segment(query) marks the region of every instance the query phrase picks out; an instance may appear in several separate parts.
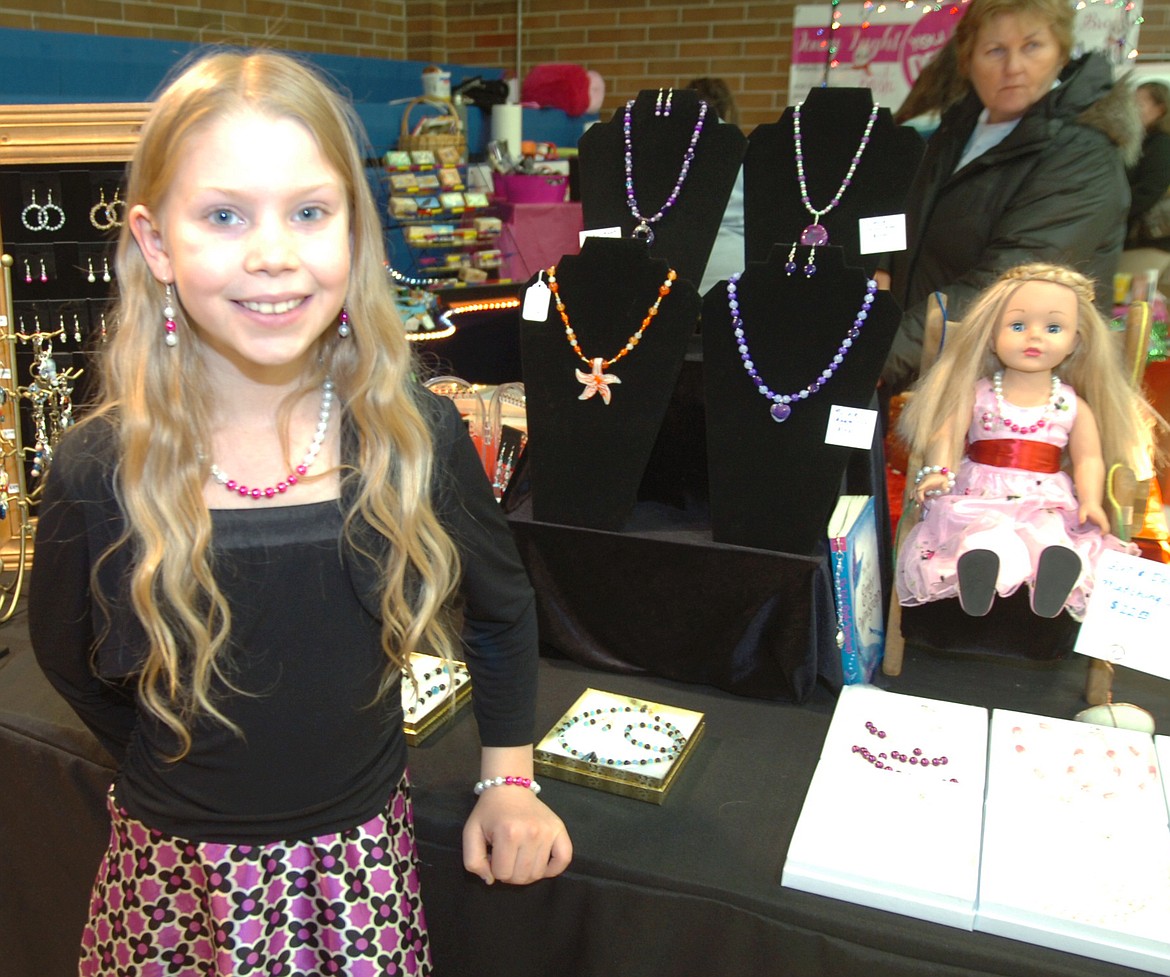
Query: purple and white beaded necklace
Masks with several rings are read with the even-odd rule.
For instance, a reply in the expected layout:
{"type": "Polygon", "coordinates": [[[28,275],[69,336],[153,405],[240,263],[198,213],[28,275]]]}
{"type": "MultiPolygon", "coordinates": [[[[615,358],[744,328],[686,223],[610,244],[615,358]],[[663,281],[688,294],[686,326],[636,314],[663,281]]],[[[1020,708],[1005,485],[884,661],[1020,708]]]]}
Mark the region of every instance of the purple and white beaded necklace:
{"type": "Polygon", "coordinates": [[[758,392],[773,402],[770,412],[775,422],[783,422],[790,416],[793,404],[814,395],[831,379],[842,363],[858,337],[866,320],[878,286],[874,279],[867,280],[866,291],[861,308],[856,315],[850,328],[824,370],[807,386],[790,394],[782,394],[772,391],[760,376],[751,357],[740,311],[737,289],[740,273],[730,276],[727,286],[728,303],[732,325],[743,367],[757,388],[758,392]]]}
{"type": "MultiPolygon", "coordinates": [[[[805,227],[800,234],[799,245],[811,247],[808,258],[802,270],[807,278],[816,273],[815,256],[816,248],[827,244],[829,240],[828,230],[820,223],[821,218],[839,205],[842,196],[851,184],[852,178],[869,143],[871,132],[879,110],[878,102],[873,103],[863,134],[845,177],[835,195],[824,208],[817,209],[812,206],[808,192],[804,163],[801,127],[802,100],[794,106],[793,122],[796,168],[802,204],[814,219],[813,223],[805,227]]],[[[795,259],[797,242],[793,242],[785,265],[786,274],[791,275],[798,269],[795,259]]]]}
{"type": "Polygon", "coordinates": [[[689,142],[678,178],[666,201],[656,213],[650,216],[643,216],[634,192],[632,134],[632,110],[635,102],[632,98],[625,104],[623,127],[624,147],[625,185],[627,204],[633,216],[639,221],[631,235],[634,239],[643,241],[648,245],[652,245],[655,237],[652,225],[659,221],[676,202],[688,174],[694,157],[696,145],[702,132],[708,108],[708,103],[700,99],[697,120],[689,142]]]}

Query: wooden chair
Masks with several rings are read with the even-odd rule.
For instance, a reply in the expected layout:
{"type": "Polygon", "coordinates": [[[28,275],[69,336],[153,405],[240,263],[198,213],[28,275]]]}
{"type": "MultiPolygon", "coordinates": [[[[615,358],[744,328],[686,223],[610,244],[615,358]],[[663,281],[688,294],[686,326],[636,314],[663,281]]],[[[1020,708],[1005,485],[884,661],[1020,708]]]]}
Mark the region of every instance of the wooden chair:
{"type": "MultiPolygon", "coordinates": [[[[1149,489],[1149,481],[1138,481],[1131,469],[1115,464],[1108,474],[1107,494],[1114,534],[1129,541],[1135,525],[1141,525],[1149,489]]],[[[1148,303],[1136,301],[1128,309],[1125,329],[1119,336],[1127,376],[1133,385],[1140,386],[1146,363],[1152,315],[1148,303]]],[[[945,296],[940,296],[939,302],[932,304],[926,319],[920,375],[924,375],[937,358],[947,334],[962,326],[957,321],[945,319],[945,296]]],[[[895,588],[890,596],[883,662],[883,674],[894,676],[901,674],[906,640],[902,632],[902,608],[895,588]]],[[[911,456],[907,466],[907,482],[904,490],[902,515],[898,525],[893,548],[895,558],[903,540],[920,516],[919,507],[915,499],[912,475],[922,464],[921,457],[911,456]]],[[[1092,659],[1084,695],[1091,705],[1108,701],[1113,669],[1109,663],[1092,659]]]]}
{"type": "MultiPolygon", "coordinates": [[[[1132,540],[1134,533],[1142,527],[1150,494],[1152,478],[1139,480],[1130,467],[1115,463],[1108,471],[1106,493],[1113,533],[1125,542],[1132,540]]],[[[1127,311],[1125,330],[1118,336],[1122,346],[1122,357],[1128,380],[1133,387],[1140,389],[1148,360],[1149,339],[1153,316],[1148,302],[1140,301],[1131,303],[1127,311]]],[[[1110,662],[1090,658],[1084,696],[1089,705],[1099,705],[1110,701],[1114,669],[1110,662]]]]}

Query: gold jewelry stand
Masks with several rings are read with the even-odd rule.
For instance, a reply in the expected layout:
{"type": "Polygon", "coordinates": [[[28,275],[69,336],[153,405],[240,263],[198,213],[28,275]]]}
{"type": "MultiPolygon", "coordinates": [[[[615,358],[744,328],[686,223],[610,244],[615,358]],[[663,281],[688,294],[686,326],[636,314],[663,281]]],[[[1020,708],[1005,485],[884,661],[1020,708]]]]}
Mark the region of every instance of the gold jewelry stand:
{"type": "MultiPolygon", "coordinates": [[[[20,105],[0,106],[0,173],[7,167],[32,165],[72,167],[92,163],[125,163],[131,158],[141,127],[151,106],[147,103],[110,103],[104,104],[20,105]]],[[[8,481],[2,489],[8,500],[8,513],[0,522],[0,625],[10,619],[15,612],[33,556],[35,492],[29,492],[25,470],[25,451],[21,430],[21,408],[24,395],[16,370],[16,336],[11,274],[14,258],[6,252],[0,257],[2,276],[0,287],[0,390],[4,402],[0,406],[4,421],[0,426],[0,462],[8,481]]],[[[0,224],[0,248],[7,239],[0,224]]]]}

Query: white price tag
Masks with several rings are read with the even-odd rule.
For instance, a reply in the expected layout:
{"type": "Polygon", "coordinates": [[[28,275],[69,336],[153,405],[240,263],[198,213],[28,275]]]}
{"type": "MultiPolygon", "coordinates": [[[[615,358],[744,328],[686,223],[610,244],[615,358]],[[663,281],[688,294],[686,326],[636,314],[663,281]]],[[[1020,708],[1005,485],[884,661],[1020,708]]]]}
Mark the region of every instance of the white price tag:
{"type": "Polygon", "coordinates": [[[585,240],[590,237],[613,238],[622,238],[622,232],[620,227],[608,227],[606,228],[592,229],[579,232],[579,244],[583,245],[585,240]]]}
{"type": "Polygon", "coordinates": [[[9,441],[14,441],[16,436],[15,430],[11,428],[7,428],[0,430],[0,438],[9,441]]]}
{"type": "Polygon", "coordinates": [[[536,322],[543,322],[547,320],[551,296],[551,292],[546,283],[541,279],[534,283],[526,290],[521,315],[524,320],[536,322]]]}
{"type": "Polygon", "coordinates": [[[1116,663],[1165,678],[1170,678],[1170,656],[1165,655],[1165,636],[1170,630],[1170,566],[1115,551],[1105,551],[1097,561],[1093,589],[1074,648],[1079,653],[1116,663]]]}
{"type": "Polygon", "coordinates": [[[877,412],[873,410],[833,405],[830,414],[824,443],[868,450],[872,447],[874,432],[877,420],[877,412]]]}
{"type": "Polygon", "coordinates": [[[860,254],[903,251],[907,248],[905,215],[900,213],[891,215],[859,219],[860,254]]]}
{"type": "Polygon", "coordinates": [[[12,374],[10,368],[4,367],[0,369],[0,380],[8,380],[12,378],[12,374]]]}

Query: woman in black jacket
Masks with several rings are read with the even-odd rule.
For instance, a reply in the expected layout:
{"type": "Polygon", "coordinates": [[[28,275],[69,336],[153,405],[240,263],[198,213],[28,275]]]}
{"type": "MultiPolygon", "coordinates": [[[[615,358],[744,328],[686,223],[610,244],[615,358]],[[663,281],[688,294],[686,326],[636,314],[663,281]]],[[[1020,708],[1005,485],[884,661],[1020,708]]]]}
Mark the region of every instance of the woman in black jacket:
{"type": "MultiPolygon", "coordinates": [[[[955,32],[959,71],[971,85],[969,94],[945,113],[938,132],[932,137],[910,193],[907,217],[909,249],[894,261],[893,291],[906,312],[881,377],[890,393],[905,389],[917,376],[926,304],[933,292],[945,293],[950,317],[961,319],[968,303],[1004,269],[1039,259],[1071,266],[1098,282],[1110,282],[1125,238],[1129,198],[1124,153],[1136,151],[1141,128],[1130,90],[1113,84],[1109,64],[1097,53],[1071,61],[1072,11],[1066,0],[973,0],[955,32]]],[[[1098,289],[1100,299],[1109,301],[1111,289],[1098,289]]]]}

